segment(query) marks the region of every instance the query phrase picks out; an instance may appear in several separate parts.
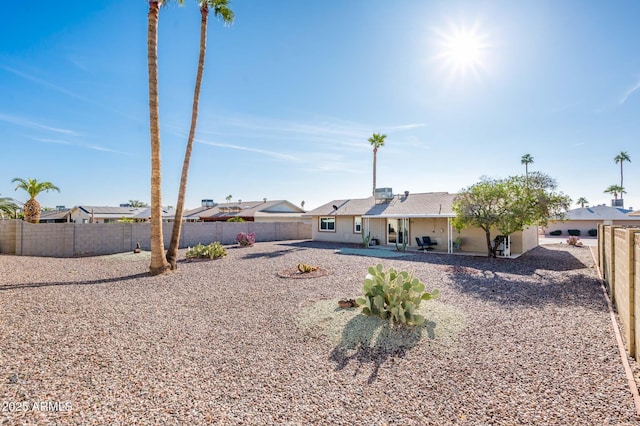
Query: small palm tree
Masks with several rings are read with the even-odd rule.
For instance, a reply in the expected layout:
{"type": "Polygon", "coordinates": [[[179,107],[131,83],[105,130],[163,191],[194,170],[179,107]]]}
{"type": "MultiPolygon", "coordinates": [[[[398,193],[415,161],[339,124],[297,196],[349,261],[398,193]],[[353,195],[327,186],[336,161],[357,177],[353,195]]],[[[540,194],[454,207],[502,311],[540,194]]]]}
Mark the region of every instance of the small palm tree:
{"type": "Polygon", "coordinates": [[[525,166],[525,175],[528,180],[528,165],[534,163],[534,161],[533,157],[529,154],[524,154],[521,158],[521,164],[524,164],[525,166]]]}
{"type": "Polygon", "coordinates": [[[6,197],[0,197],[0,218],[3,220],[5,215],[9,217],[15,217],[16,211],[20,208],[17,204],[12,198],[6,197]]]}
{"type": "Polygon", "coordinates": [[[368,141],[373,147],[373,190],[372,192],[375,197],[376,181],[376,172],[377,152],[378,148],[384,146],[385,138],[388,137],[384,134],[373,133],[372,137],[369,138],[368,141]]]}
{"type": "Polygon", "coordinates": [[[611,185],[606,190],[605,188],[604,193],[608,193],[614,196],[614,198],[617,202],[618,196],[618,194],[622,194],[627,192],[625,191],[624,191],[623,187],[618,185],[611,185]]]}
{"type": "Polygon", "coordinates": [[[227,202],[227,203],[231,203],[230,202],[233,198],[233,197],[231,194],[229,195],[225,198],[227,202]]]}
{"type": "Polygon", "coordinates": [[[20,178],[15,178],[11,181],[18,184],[14,190],[23,189],[29,194],[30,198],[24,205],[23,209],[25,221],[32,223],[39,223],[41,213],[42,209],[39,203],[35,198],[43,191],[47,192],[53,190],[60,192],[58,187],[47,181],[43,182],[39,182],[35,179],[28,178],[27,180],[20,178]]]}
{"type": "MultiPolygon", "coordinates": [[[[623,162],[625,161],[630,162],[630,158],[628,154],[628,153],[623,151],[615,157],[614,156],[614,160],[616,164],[620,163],[620,173],[621,177],[620,186],[622,188],[624,188],[623,181],[623,162]]],[[[623,200],[622,192],[620,197],[622,201],[622,198],[623,200]]]]}
{"type": "Polygon", "coordinates": [[[129,200],[128,203],[130,207],[148,207],[150,206],[146,203],[138,200],[129,200]]]}
{"type": "Polygon", "coordinates": [[[581,208],[584,208],[585,204],[589,204],[589,201],[584,197],[580,197],[576,202],[576,204],[580,205],[581,208]]]}

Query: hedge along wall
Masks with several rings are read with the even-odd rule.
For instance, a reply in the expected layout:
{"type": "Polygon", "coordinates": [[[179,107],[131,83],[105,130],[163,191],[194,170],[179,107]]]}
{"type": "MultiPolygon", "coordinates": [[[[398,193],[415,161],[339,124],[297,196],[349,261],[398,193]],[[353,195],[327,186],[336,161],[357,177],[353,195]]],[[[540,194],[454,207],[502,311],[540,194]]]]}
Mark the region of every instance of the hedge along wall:
{"type": "Polygon", "coordinates": [[[637,347],[640,342],[640,228],[624,228],[617,226],[605,225],[599,229],[598,250],[601,255],[599,261],[602,277],[607,284],[610,295],[616,306],[618,314],[624,330],[625,346],[629,354],[640,361],[640,352],[637,347]]]}
{"type": "MultiPolygon", "coordinates": [[[[28,256],[70,257],[108,254],[132,251],[138,242],[143,250],[150,250],[150,223],[85,224],[71,223],[33,224],[17,220],[0,221],[0,252],[28,256]]],[[[217,222],[197,222],[193,223],[183,223],[179,247],[183,248],[201,243],[206,244],[219,240],[222,244],[234,244],[236,235],[241,232],[255,232],[257,241],[301,240],[311,238],[311,225],[300,222],[249,222],[239,223],[217,222]]],[[[163,223],[163,233],[165,248],[169,245],[173,223],[163,223]]]]}

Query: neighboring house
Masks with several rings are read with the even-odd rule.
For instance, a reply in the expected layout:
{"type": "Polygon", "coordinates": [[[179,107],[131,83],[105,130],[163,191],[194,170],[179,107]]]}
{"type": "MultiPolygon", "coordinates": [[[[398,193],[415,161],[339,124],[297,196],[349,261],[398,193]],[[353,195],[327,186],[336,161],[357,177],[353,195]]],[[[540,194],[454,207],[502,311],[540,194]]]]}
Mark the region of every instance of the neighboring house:
{"type": "Polygon", "coordinates": [[[599,224],[608,225],[631,226],[640,226],[640,212],[633,212],[630,210],[619,207],[612,207],[604,205],[590,207],[578,208],[569,211],[565,214],[566,218],[560,221],[552,221],[544,229],[545,234],[560,230],[564,236],[568,235],[568,230],[579,230],[581,236],[589,236],[589,230],[597,229],[599,224]]]}
{"type": "Polygon", "coordinates": [[[98,206],[77,206],[72,209],[71,214],[72,221],[78,223],[116,223],[123,218],[136,220],[135,216],[148,208],[134,207],[120,207],[98,206]]]}
{"type": "Polygon", "coordinates": [[[240,218],[245,221],[266,222],[309,222],[309,218],[304,218],[305,210],[285,200],[265,200],[261,201],[254,201],[218,204],[199,213],[199,219],[206,222],[213,221],[226,221],[232,218],[240,218]]]}
{"type": "MultiPolygon", "coordinates": [[[[462,239],[461,252],[487,253],[486,234],[481,228],[466,228],[459,233],[451,226],[451,221],[455,216],[452,205],[456,195],[443,192],[394,195],[389,191],[376,193],[376,198],[334,200],[307,213],[312,219],[312,240],[362,244],[364,235],[370,235],[371,239],[382,245],[401,245],[406,237],[408,247],[419,248],[415,238],[429,237],[435,242],[434,251],[453,253],[453,243],[458,237],[462,239]]],[[[510,236],[510,255],[521,254],[538,246],[537,228],[531,227],[524,231],[515,233],[510,236]]],[[[496,237],[499,233],[493,230],[492,237],[496,237]]]]}
{"type": "Polygon", "coordinates": [[[201,213],[209,209],[214,206],[216,205],[214,204],[210,206],[206,205],[201,206],[194,209],[186,210],[183,213],[183,221],[188,222],[197,222],[201,221],[200,216],[201,213]]]}
{"type": "MultiPolygon", "coordinates": [[[[137,213],[133,215],[133,219],[138,222],[149,222],[151,219],[151,207],[146,207],[148,208],[143,208],[137,213]]],[[[162,207],[162,222],[173,222],[175,217],[175,208],[166,208],[162,207]]]]}
{"type": "Polygon", "coordinates": [[[64,223],[72,221],[71,216],[71,209],[58,209],[52,210],[42,211],[40,218],[39,223],[64,223]]]}

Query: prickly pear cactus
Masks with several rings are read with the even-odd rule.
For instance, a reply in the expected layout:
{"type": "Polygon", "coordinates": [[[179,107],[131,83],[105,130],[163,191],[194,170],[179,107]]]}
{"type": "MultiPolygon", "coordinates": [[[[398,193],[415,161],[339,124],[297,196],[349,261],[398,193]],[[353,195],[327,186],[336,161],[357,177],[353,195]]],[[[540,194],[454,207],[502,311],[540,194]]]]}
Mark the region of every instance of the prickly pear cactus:
{"type": "Polygon", "coordinates": [[[363,286],[364,298],[357,298],[357,303],[363,307],[362,312],[366,315],[378,316],[384,319],[388,318],[393,322],[411,325],[421,325],[426,318],[416,313],[421,301],[433,299],[439,297],[439,290],[435,289],[430,292],[426,292],[424,283],[404,271],[397,272],[394,268],[384,270],[381,263],[373,267],[369,267],[363,286]]]}

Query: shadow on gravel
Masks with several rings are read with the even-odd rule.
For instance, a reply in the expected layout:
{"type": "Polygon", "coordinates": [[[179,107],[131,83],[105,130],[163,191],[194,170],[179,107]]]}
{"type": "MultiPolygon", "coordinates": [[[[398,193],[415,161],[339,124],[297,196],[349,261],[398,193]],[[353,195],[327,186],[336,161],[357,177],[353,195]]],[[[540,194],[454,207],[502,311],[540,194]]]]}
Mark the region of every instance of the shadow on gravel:
{"type": "MultiPolygon", "coordinates": [[[[494,272],[530,276],[534,275],[537,271],[544,270],[557,272],[574,271],[589,268],[581,260],[569,251],[558,249],[551,249],[539,246],[515,259],[492,258],[481,256],[469,256],[449,254],[420,253],[411,257],[404,258],[404,260],[436,265],[449,266],[453,265],[494,272]]],[[[572,250],[588,251],[589,247],[572,248],[572,250]]]]}
{"type": "Polygon", "coordinates": [[[121,277],[117,277],[102,279],[81,281],[51,282],[27,283],[21,283],[5,285],[0,285],[0,291],[27,288],[34,288],[58,286],[85,285],[94,285],[128,281],[151,276],[148,272],[142,273],[134,274],[121,277]]]}
{"type": "Polygon", "coordinates": [[[301,248],[293,249],[288,249],[280,250],[272,252],[268,252],[250,253],[243,256],[242,255],[242,259],[247,259],[270,258],[276,258],[291,253],[304,250],[301,248]]]}
{"type": "Polygon", "coordinates": [[[425,329],[430,339],[435,339],[435,322],[429,320],[421,327],[391,326],[389,321],[362,315],[357,315],[346,324],[342,333],[341,339],[328,358],[337,364],[335,370],[343,370],[352,360],[359,364],[353,376],[358,374],[362,366],[366,364],[373,364],[372,370],[366,383],[371,384],[377,379],[380,367],[391,357],[404,357],[420,340],[425,329]]]}
{"type": "Polygon", "coordinates": [[[519,279],[513,279],[488,271],[479,271],[471,268],[451,267],[450,276],[452,286],[461,293],[468,294],[480,299],[499,304],[508,309],[526,306],[535,306],[542,307],[549,305],[564,307],[580,306],[597,311],[607,312],[607,305],[603,298],[599,280],[591,274],[576,273],[561,275],[544,274],[545,271],[536,272],[530,277],[519,279]]]}

